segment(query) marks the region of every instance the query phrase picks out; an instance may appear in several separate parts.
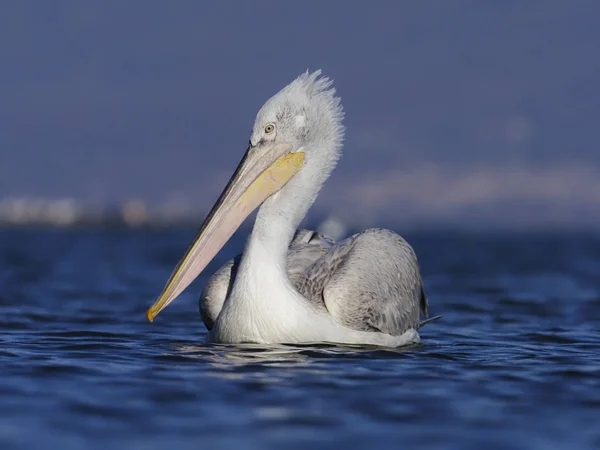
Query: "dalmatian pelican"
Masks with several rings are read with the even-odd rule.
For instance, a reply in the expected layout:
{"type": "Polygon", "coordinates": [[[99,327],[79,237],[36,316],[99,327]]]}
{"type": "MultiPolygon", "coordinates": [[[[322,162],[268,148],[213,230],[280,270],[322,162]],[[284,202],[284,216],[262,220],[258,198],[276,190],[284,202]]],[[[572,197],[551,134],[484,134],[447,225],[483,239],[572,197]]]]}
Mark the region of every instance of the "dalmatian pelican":
{"type": "Polygon", "coordinates": [[[216,272],[209,280],[200,298],[200,309],[203,320],[208,329],[207,343],[324,343],[370,345],[396,347],[420,341],[418,328],[437,317],[421,321],[421,317],[428,317],[428,305],[415,252],[405,240],[393,231],[377,228],[364,230],[337,243],[313,232],[297,229],[340,157],[344,137],[343,108],[330,79],[322,76],[320,71],[306,71],[270,98],[257,113],[247,151],[186,252],[175,268],[159,297],[146,314],[150,321],[183,292],[215,256],[249,214],[258,209],[253,229],[243,252],[216,272]]]}

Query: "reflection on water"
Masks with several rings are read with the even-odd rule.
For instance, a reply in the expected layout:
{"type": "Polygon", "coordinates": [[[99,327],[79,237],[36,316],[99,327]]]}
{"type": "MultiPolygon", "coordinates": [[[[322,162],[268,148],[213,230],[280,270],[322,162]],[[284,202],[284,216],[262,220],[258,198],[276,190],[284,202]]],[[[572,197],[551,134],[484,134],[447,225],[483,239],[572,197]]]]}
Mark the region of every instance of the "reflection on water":
{"type": "Polygon", "coordinates": [[[414,351],[422,344],[416,344],[394,349],[383,349],[375,347],[346,345],[342,346],[336,345],[309,344],[301,345],[278,345],[266,346],[258,344],[247,344],[229,345],[213,344],[209,345],[193,344],[174,346],[173,349],[186,358],[197,359],[209,364],[214,370],[206,372],[211,376],[233,379],[246,378],[253,375],[275,382],[287,376],[294,376],[301,372],[309,372],[316,375],[327,376],[339,375],[339,370],[343,369],[343,365],[334,365],[330,362],[336,358],[343,359],[384,358],[400,358],[407,352],[414,351]]]}

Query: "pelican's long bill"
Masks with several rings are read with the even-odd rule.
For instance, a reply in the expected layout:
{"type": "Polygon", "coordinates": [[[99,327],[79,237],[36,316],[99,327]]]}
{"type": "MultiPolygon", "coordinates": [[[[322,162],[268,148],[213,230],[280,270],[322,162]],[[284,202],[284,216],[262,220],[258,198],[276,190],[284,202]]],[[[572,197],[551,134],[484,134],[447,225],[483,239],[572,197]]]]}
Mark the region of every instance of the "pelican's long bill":
{"type": "Polygon", "coordinates": [[[292,153],[290,144],[265,144],[254,147],[250,146],[224,190],[203,223],[196,237],[174,270],[157,301],[147,310],[147,317],[150,322],[187,287],[192,283],[239,227],[246,217],[258,207],[262,202],[275,193],[289,181],[303,165],[304,153],[300,151],[292,153]]]}

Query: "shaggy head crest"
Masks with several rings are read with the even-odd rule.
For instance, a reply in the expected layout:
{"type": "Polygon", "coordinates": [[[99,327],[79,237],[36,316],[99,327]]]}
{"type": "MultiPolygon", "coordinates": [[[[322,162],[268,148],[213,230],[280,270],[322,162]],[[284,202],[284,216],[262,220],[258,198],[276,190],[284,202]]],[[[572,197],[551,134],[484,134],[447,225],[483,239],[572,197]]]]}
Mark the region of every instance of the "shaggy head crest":
{"type": "Polygon", "coordinates": [[[340,99],[336,94],[336,90],[333,86],[333,80],[327,77],[321,76],[321,70],[317,70],[311,73],[307,70],[269,99],[263,106],[258,113],[253,131],[253,139],[258,140],[262,130],[267,123],[272,123],[285,135],[290,139],[292,135],[298,138],[298,144],[305,144],[314,139],[325,139],[334,142],[334,147],[340,148],[343,140],[344,132],[343,122],[344,114],[340,99]]]}

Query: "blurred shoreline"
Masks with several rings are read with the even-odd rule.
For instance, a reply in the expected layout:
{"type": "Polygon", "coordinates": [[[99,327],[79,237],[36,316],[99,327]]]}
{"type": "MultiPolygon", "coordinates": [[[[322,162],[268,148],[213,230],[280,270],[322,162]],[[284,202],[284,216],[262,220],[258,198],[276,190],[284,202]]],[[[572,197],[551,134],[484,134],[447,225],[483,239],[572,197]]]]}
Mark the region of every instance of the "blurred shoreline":
{"type": "MultiPolygon", "coordinates": [[[[434,164],[366,172],[358,174],[342,170],[327,183],[304,221],[317,228],[319,223],[332,235],[342,235],[342,230],[385,226],[400,229],[431,229],[540,231],[545,230],[600,230],[600,173],[594,168],[581,163],[572,163],[557,167],[447,166],[434,164]]],[[[91,201],[84,195],[73,195],[62,197],[19,195],[0,197],[0,227],[33,227],[46,226],[63,228],[84,227],[162,228],[169,227],[198,227],[225,183],[227,174],[219,174],[184,191],[167,192],[160,199],[112,194],[103,197],[115,199],[91,201]]]]}
{"type": "MultiPolygon", "coordinates": [[[[301,226],[319,231],[337,240],[352,233],[371,227],[385,227],[404,232],[530,232],[540,233],[546,231],[600,232],[600,212],[587,206],[580,212],[575,204],[558,207],[542,203],[510,202],[494,202],[447,210],[418,208],[399,201],[396,208],[368,209],[374,205],[365,205],[362,211],[344,208],[339,211],[326,200],[313,207],[301,226]],[[344,215],[344,210],[352,215],[344,215]]],[[[199,227],[208,211],[183,202],[152,205],[138,199],[134,199],[103,205],[89,205],[71,198],[48,199],[21,197],[0,198],[0,229],[37,229],[41,228],[58,229],[186,229],[199,227]]],[[[251,228],[252,216],[240,228],[249,232],[251,228]]]]}
{"type": "Polygon", "coordinates": [[[127,200],[120,203],[101,205],[89,205],[71,198],[46,199],[46,198],[12,197],[0,200],[0,227],[56,227],[60,228],[91,227],[123,227],[128,228],[188,226],[199,223],[203,218],[203,214],[190,206],[168,203],[155,208],[150,207],[143,201],[136,199],[127,200]]]}

